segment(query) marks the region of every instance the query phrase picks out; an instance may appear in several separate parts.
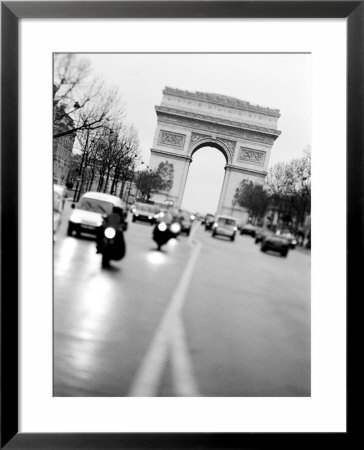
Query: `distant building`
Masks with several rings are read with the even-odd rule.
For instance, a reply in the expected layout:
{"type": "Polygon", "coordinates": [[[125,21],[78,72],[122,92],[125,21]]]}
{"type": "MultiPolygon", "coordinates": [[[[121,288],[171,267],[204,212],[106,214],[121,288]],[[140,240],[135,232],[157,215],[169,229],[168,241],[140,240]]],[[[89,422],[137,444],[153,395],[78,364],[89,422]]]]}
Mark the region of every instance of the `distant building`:
{"type": "MultiPolygon", "coordinates": [[[[72,159],[72,151],[75,139],[75,133],[71,133],[63,136],[53,138],[53,184],[65,184],[71,167],[72,159]]],[[[74,123],[72,119],[65,111],[66,104],[59,104],[54,107],[54,115],[53,136],[63,133],[73,129],[74,123]]]]}

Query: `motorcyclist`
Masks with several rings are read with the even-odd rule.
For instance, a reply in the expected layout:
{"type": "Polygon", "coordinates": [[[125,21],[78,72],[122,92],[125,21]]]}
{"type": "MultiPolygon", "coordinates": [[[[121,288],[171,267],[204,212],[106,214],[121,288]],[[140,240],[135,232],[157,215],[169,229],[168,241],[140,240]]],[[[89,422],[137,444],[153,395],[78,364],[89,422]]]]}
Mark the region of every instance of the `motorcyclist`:
{"type": "Polygon", "coordinates": [[[122,208],[114,206],[112,212],[106,217],[105,217],[102,225],[99,229],[97,235],[96,243],[97,253],[101,253],[102,251],[104,235],[105,228],[111,227],[115,229],[116,231],[115,241],[115,245],[122,244],[125,248],[124,241],[123,232],[126,228],[125,216],[122,208]]]}
{"type": "Polygon", "coordinates": [[[154,228],[152,233],[153,239],[157,244],[159,251],[162,245],[166,244],[172,236],[169,227],[172,223],[173,217],[169,210],[165,210],[162,215],[160,215],[154,228]],[[161,227],[162,224],[165,224],[165,228],[163,230],[161,227]]]}

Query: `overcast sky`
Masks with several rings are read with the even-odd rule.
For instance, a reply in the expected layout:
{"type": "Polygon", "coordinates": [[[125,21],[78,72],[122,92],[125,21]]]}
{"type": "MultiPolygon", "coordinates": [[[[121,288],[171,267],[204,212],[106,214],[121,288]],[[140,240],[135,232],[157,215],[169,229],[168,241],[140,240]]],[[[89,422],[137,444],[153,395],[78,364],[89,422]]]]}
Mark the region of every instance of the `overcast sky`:
{"type": "MultiPolygon", "coordinates": [[[[144,162],[148,165],[157,122],[157,118],[154,107],[161,102],[163,89],[167,86],[184,90],[206,92],[227,95],[262,106],[279,109],[281,114],[277,127],[282,133],[273,146],[269,165],[301,156],[304,148],[311,144],[311,56],[307,54],[88,54],[83,56],[91,60],[93,73],[105,81],[107,86],[118,88],[127,112],[126,121],[137,129],[140,140],[140,148],[144,162]]],[[[215,212],[223,178],[225,161],[216,149],[201,149],[195,156],[191,165],[184,198],[184,206],[192,211],[215,212]],[[208,164],[209,177],[203,182],[202,176],[207,173],[205,164],[208,164]],[[196,196],[196,188],[205,193],[196,196]],[[193,179],[200,180],[197,186],[193,179]]]]}

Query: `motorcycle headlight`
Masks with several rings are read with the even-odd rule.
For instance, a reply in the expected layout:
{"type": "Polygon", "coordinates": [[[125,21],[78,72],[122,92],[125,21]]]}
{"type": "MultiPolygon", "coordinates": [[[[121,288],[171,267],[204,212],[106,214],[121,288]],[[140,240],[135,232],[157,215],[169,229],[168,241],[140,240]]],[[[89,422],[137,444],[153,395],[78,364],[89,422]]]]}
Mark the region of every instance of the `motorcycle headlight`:
{"type": "Polygon", "coordinates": [[[181,231],[181,227],[179,223],[174,222],[174,224],[173,222],[170,228],[172,233],[176,234],[180,232],[181,231]]]}
{"type": "Polygon", "coordinates": [[[133,213],[137,212],[136,211],[135,207],[134,209],[133,207],[131,211],[133,212],[131,213],[133,213]]]}
{"type": "Polygon", "coordinates": [[[148,216],[148,219],[151,220],[152,218],[152,216],[148,216]]]}
{"type": "Polygon", "coordinates": [[[297,244],[297,240],[293,239],[292,242],[293,245],[296,245],[297,244]]]}
{"type": "Polygon", "coordinates": [[[162,222],[158,225],[158,229],[163,232],[164,231],[166,231],[167,227],[166,223],[162,222]]]}
{"type": "Polygon", "coordinates": [[[105,229],[104,233],[105,237],[109,239],[113,239],[115,237],[116,233],[115,229],[111,227],[109,227],[105,229]]]}

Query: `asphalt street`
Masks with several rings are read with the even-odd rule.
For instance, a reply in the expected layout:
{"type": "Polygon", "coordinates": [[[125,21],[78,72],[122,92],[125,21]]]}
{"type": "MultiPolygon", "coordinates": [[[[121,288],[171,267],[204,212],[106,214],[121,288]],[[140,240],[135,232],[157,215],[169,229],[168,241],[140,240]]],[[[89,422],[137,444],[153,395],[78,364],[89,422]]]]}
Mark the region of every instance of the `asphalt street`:
{"type": "Polygon", "coordinates": [[[66,237],[68,207],[54,247],[54,396],[310,396],[310,255],[297,249],[290,251],[287,258],[273,253],[262,253],[251,237],[238,235],[234,243],[222,237],[214,238],[196,223],[190,237],[182,236],[168,244],[163,252],[156,251],[152,236],[152,227],[146,223],[130,223],[126,234],[127,254],[121,262],[112,262],[111,269],[101,269],[101,256],[96,254],[95,241],[91,238],[66,237]]]}

